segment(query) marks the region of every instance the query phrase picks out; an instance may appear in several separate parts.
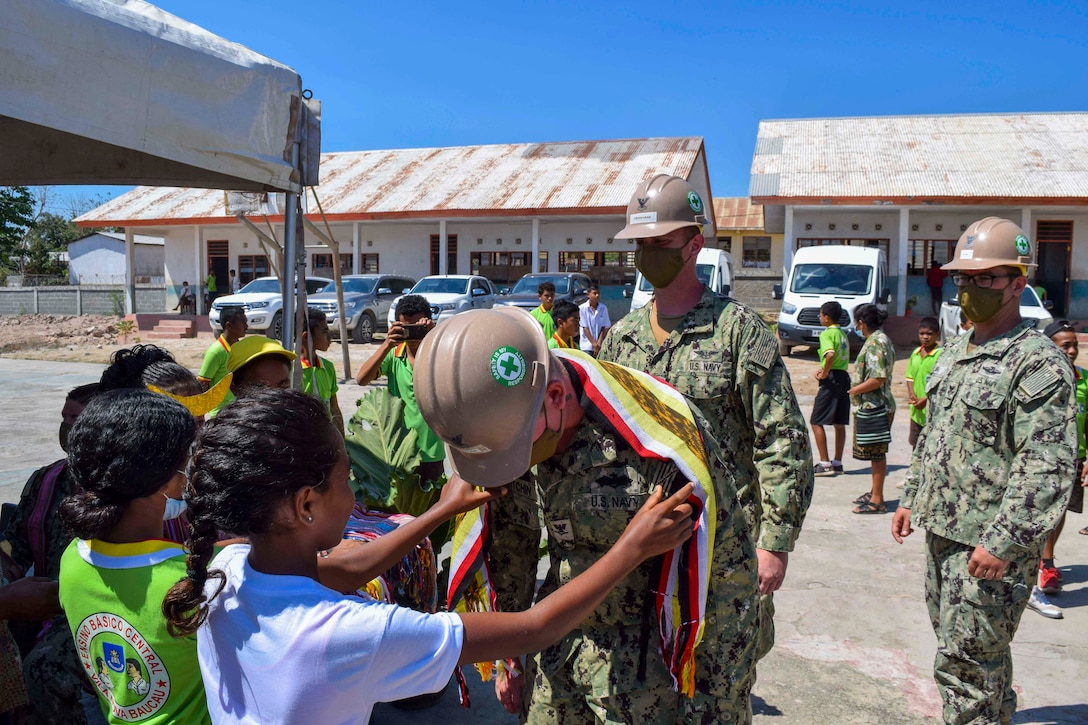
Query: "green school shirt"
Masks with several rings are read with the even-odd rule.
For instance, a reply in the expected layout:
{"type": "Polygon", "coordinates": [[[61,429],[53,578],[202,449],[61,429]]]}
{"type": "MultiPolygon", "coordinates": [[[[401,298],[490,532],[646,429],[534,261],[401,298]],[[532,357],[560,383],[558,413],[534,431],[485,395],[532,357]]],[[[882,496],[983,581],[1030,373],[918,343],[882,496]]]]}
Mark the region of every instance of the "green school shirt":
{"type": "Polygon", "coordinates": [[[818,355],[822,363],[825,359],[825,353],[830,350],[834,352],[831,370],[847,371],[849,363],[849,344],[847,336],[838,325],[832,325],[820,332],[818,355]]]}
{"type": "Polygon", "coordinates": [[[417,433],[417,440],[423,462],[443,461],[445,457],[445,449],[442,440],[428,427],[419,410],[414,391],[413,368],[407,356],[407,343],[402,343],[383,358],[379,371],[387,377],[389,392],[403,400],[405,404],[404,416],[406,425],[417,433]]]}
{"type": "MultiPolygon", "coordinates": [[[[926,384],[943,348],[937,347],[931,352],[923,356],[923,349],[919,346],[911,354],[906,371],[906,379],[912,384],[914,393],[917,398],[926,397],[926,384]]],[[[926,409],[910,407],[910,419],[920,426],[924,426],[927,418],[926,409]]]]}
{"type": "Polygon", "coordinates": [[[206,279],[206,290],[211,293],[217,292],[217,288],[216,277],[213,275],[209,275],[206,279]]]}
{"type": "MultiPolygon", "coordinates": [[[[197,376],[209,382],[210,388],[222,380],[227,375],[230,346],[222,334],[205,352],[202,364],[197,376]]],[[[224,407],[235,399],[234,394],[229,391],[221,404],[208,413],[208,417],[213,417],[224,407]]]]}
{"type": "Polygon", "coordinates": [[[541,305],[530,312],[536,320],[542,325],[545,337],[550,340],[555,331],[555,324],[550,310],[545,311],[541,305]]]}
{"type": "Polygon", "coordinates": [[[313,395],[316,382],[317,395],[325,404],[327,409],[331,409],[331,398],[338,392],[338,387],[334,364],[325,358],[317,357],[317,365],[311,365],[301,358],[302,372],[303,392],[313,395]]]}
{"type": "Polygon", "coordinates": [[[138,722],[146,724],[171,723],[210,723],[197,656],[196,635],[174,638],[167,631],[161,608],[165,593],[186,574],[186,550],[171,541],[155,540],[121,544],[75,539],[70,543],[61,559],[59,597],[74,638],[77,653],[110,723],[138,722]]]}
{"type": "Polygon", "coordinates": [[[1086,455],[1086,419],[1088,419],[1088,371],[1075,366],[1075,396],[1077,408],[1078,450],[1078,459],[1084,459],[1086,455]]]}

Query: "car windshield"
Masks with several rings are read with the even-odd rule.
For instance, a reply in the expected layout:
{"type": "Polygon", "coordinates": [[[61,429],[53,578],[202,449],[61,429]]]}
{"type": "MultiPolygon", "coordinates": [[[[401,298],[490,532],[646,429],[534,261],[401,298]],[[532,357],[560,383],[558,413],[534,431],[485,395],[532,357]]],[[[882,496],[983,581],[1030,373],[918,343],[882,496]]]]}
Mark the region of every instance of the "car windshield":
{"type": "MultiPolygon", "coordinates": [[[[353,278],[342,278],[343,292],[348,293],[368,294],[373,291],[376,279],[369,278],[365,279],[353,278]]],[[[320,290],[321,293],[335,293],[336,289],[335,282],[329,284],[320,290]]]]}
{"type": "Polygon", "coordinates": [[[538,286],[544,282],[550,282],[554,284],[556,289],[556,294],[560,296],[568,294],[570,287],[570,277],[559,275],[554,276],[544,276],[522,277],[511,290],[511,294],[532,294],[536,295],[538,286]]]}
{"type": "Polygon", "coordinates": [[[412,294],[429,293],[454,294],[466,294],[468,289],[469,280],[464,278],[450,278],[435,277],[421,279],[411,290],[412,294]]]}
{"type": "Polygon", "coordinates": [[[798,265],[793,272],[790,291],[795,293],[821,295],[862,295],[870,293],[874,268],[863,265],[852,265],[824,263],[798,265]]]}
{"type": "Polygon", "coordinates": [[[257,279],[252,281],[239,290],[239,294],[256,293],[281,293],[279,281],[275,279],[257,279]]]}

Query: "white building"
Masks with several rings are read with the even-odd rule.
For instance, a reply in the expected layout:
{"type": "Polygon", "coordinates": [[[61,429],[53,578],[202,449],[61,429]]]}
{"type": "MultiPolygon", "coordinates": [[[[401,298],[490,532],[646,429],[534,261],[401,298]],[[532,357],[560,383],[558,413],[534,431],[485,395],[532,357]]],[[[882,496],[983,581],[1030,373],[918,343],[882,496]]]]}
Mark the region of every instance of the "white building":
{"type": "MultiPolygon", "coordinates": [[[[767,232],[783,232],[783,259],[786,269],[797,247],[824,244],[876,245],[888,251],[894,308],[901,315],[908,297],[929,300],[924,274],[933,261],[947,262],[961,233],[973,221],[994,214],[1018,223],[1031,238],[1039,266],[1035,277],[1054,304],[1053,315],[1088,318],[1088,113],[1058,113],[882,117],[761,121],[751,168],[750,198],[763,205],[767,232]]],[[[946,297],[952,294],[952,285],[946,280],[946,297]]]]}
{"type": "MultiPolygon", "coordinates": [[[[126,280],[125,234],[112,232],[96,232],[70,242],[67,247],[69,282],[76,285],[106,284],[113,285],[124,284],[126,280]]],[[[134,237],[134,273],[137,283],[162,283],[164,275],[164,239],[137,233],[134,237]]]]}
{"type": "MultiPolygon", "coordinates": [[[[306,194],[307,218],[323,233],[326,222],[338,246],[343,271],[397,273],[417,278],[431,274],[480,272],[502,285],[536,269],[540,271],[583,271],[609,285],[633,278],[633,242],[612,238],[624,226],[625,207],[639,182],[661,172],[687,178],[712,208],[706,157],[702,137],[685,137],[325,153],[322,157],[320,186],[306,194]]],[[[115,226],[164,236],[167,307],[174,306],[182,280],[203,282],[209,268],[214,269],[221,292],[230,269],[236,269],[243,284],[254,277],[276,273],[280,266],[276,244],[284,239],[282,214],[247,216],[268,241],[227,212],[223,191],[139,187],[76,219],[82,226],[115,226]]],[[[328,275],[333,257],[310,227],[305,231],[308,272],[328,275]]]]}

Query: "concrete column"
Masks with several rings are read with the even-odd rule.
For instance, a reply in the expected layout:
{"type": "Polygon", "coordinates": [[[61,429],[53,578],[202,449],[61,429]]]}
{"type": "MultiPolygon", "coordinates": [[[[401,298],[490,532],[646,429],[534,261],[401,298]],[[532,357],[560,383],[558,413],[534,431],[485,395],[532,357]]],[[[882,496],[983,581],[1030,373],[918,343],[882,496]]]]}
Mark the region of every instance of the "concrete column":
{"type": "MultiPolygon", "coordinates": [[[[791,267],[795,244],[794,227],[794,208],[790,205],[786,205],[784,213],[784,237],[783,242],[784,246],[783,253],[784,267],[783,282],[787,277],[791,267]]],[[[740,261],[735,258],[735,261],[740,261]]]]}
{"type": "Polygon", "coordinates": [[[195,307],[197,314],[207,314],[204,304],[203,285],[204,276],[202,276],[203,262],[203,236],[202,229],[199,225],[194,227],[194,266],[195,274],[190,286],[191,291],[194,295],[195,307]]]}
{"type": "Polygon", "coordinates": [[[83,315],[82,308],[82,292],[81,288],[77,287],[76,290],[76,315],[79,316],[83,315]]]}
{"type": "Polygon", "coordinates": [[[361,266],[361,222],[353,222],[352,227],[352,233],[353,265],[352,274],[360,274],[361,266]]]}
{"type": "Polygon", "coordinates": [[[134,272],[135,260],[134,231],[129,227],[125,227],[125,234],[126,286],[125,303],[126,314],[135,314],[135,276],[134,272]]]}
{"type": "Polygon", "coordinates": [[[448,262],[447,258],[448,252],[447,221],[444,219],[440,221],[439,238],[439,274],[444,275],[448,274],[448,262]]]}
{"type": "Polygon", "coordinates": [[[540,241],[540,220],[535,217],[532,221],[531,251],[531,255],[530,273],[543,272],[547,270],[537,270],[538,264],[540,241]]]}
{"type": "Polygon", "coordinates": [[[897,272],[897,287],[895,297],[895,315],[904,316],[906,308],[908,241],[910,227],[909,222],[909,209],[902,207],[899,211],[899,220],[898,243],[895,265],[897,272]]]}

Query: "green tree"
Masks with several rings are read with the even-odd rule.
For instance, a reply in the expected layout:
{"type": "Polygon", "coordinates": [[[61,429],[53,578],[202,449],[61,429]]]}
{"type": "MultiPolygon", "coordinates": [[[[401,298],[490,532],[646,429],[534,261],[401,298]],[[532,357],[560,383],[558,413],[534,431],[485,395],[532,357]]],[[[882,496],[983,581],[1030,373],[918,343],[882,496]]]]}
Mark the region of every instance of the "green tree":
{"type": "Polygon", "coordinates": [[[11,268],[20,265],[24,238],[28,230],[34,224],[35,207],[34,198],[28,187],[0,187],[0,267],[11,268]]]}

